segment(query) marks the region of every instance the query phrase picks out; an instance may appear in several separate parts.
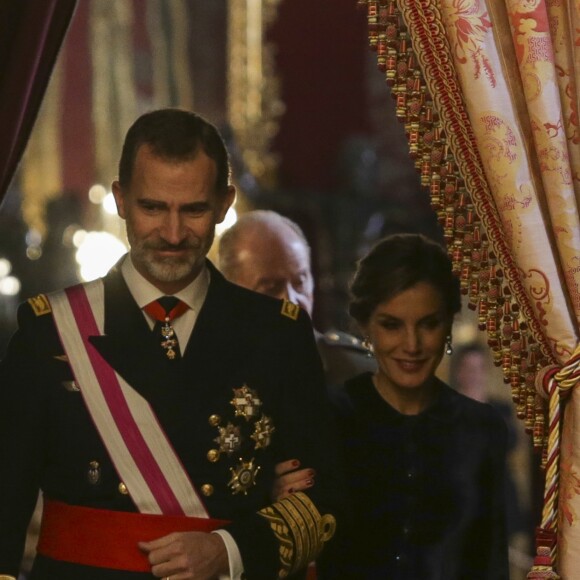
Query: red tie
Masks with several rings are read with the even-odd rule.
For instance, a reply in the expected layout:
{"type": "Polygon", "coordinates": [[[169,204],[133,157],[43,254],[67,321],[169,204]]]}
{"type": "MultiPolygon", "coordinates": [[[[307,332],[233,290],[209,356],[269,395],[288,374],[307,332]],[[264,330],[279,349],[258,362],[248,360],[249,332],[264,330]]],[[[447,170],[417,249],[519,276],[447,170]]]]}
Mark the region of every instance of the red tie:
{"type": "Polygon", "coordinates": [[[170,322],[184,313],[188,308],[187,304],[173,296],[164,296],[144,306],[144,311],[157,321],[153,330],[154,334],[161,334],[162,339],[161,345],[164,350],[167,357],[172,360],[179,357],[179,348],[177,338],[174,330],[170,322]]]}

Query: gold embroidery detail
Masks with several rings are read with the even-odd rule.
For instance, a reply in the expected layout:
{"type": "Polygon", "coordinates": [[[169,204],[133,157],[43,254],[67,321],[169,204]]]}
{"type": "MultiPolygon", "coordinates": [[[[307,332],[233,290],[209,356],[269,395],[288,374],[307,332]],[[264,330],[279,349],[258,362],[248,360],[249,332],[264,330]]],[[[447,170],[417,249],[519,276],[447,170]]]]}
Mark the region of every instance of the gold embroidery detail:
{"type": "Polygon", "coordinates": [[[284,298],[282,305],[281,314],[294,320],[297,320],[300,312],[300,307],[296,304],[284,298]]]}
{"type": "Polygon", "coordinates": [[[271,528],[279,543],[279,554],[281,567],[278,574],[278,578],[284,578],[302,568],[319,555],[323,548],[324,543],[331,539],[335,533],[336,523],[334,516],[330,514],[321,516],[317,509],[308,496],[300,491],[275,503],[257,512],[269,521],[271,528]]]}
{"type": "Polygon", "coordinates": [[[40,294],[36,296],[28,299],[28,303],[29,303],[33,311],[37,317],[43,315],[53,312],[52,311],[50,304],[45,294],[40,294]]]}

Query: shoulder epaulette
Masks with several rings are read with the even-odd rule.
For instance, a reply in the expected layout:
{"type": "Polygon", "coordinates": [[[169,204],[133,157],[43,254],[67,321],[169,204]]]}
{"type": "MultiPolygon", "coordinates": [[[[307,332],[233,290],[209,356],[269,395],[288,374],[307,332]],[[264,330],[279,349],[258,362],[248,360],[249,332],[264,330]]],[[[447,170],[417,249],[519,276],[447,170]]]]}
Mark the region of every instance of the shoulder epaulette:
{"type": "Polygon", "coordinates": [[[50,304],[45,294],[40,294],[27,300],[36,316],[40,316],[51,313],[52,311],[50,304]]]}
{"type": "Polygon", "coordinates": [[[297,320],[300,312],[300,306],[284,298],[282,305],[281,314],[294,320],[297,320]]]}

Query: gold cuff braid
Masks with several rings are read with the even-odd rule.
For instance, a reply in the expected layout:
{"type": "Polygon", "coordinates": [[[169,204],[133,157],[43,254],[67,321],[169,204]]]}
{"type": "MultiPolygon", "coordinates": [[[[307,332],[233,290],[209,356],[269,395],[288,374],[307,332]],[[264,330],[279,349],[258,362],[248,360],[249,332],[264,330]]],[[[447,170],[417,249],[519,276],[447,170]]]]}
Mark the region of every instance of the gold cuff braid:
{"type": "Polygon", "coordinates": [[[12,575],[8,575],[0,574],[0,580],[15,580],[17,579],[13,576],[12,575]]]}
{"type": "Polygon", "coordinates": [[[304,567],[318,556],[322,550],[324,543],[331,539],[336,529],[336,522],[334,516],[330,514],[321,516],[316,507],[306,494],[298,492],[275,503],[257,512],[269,521],[271,528],[279,542],[279,551],[281,568],[278,574],[278,578],[284,578],[289,575],[304,567]]]}

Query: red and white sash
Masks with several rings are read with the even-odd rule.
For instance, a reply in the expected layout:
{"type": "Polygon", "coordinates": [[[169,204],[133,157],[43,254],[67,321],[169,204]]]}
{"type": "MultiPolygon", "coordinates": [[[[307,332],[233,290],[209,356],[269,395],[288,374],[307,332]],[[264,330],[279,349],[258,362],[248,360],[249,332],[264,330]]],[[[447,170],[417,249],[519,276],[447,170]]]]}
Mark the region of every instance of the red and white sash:
{"type": "Polygon", "coordinates": [[[119,476],[126,486],[132,499],[141,513],[149,514],[180,515],[202,518],[210,517],[204,506],[149,403],[124,380],[104,359],[88,340],[89,336],[102,335],[104,327],[104,287],[102,279],[48,295],[57,328],[76,381],[91,416],[113,462],[119,476]]]}

